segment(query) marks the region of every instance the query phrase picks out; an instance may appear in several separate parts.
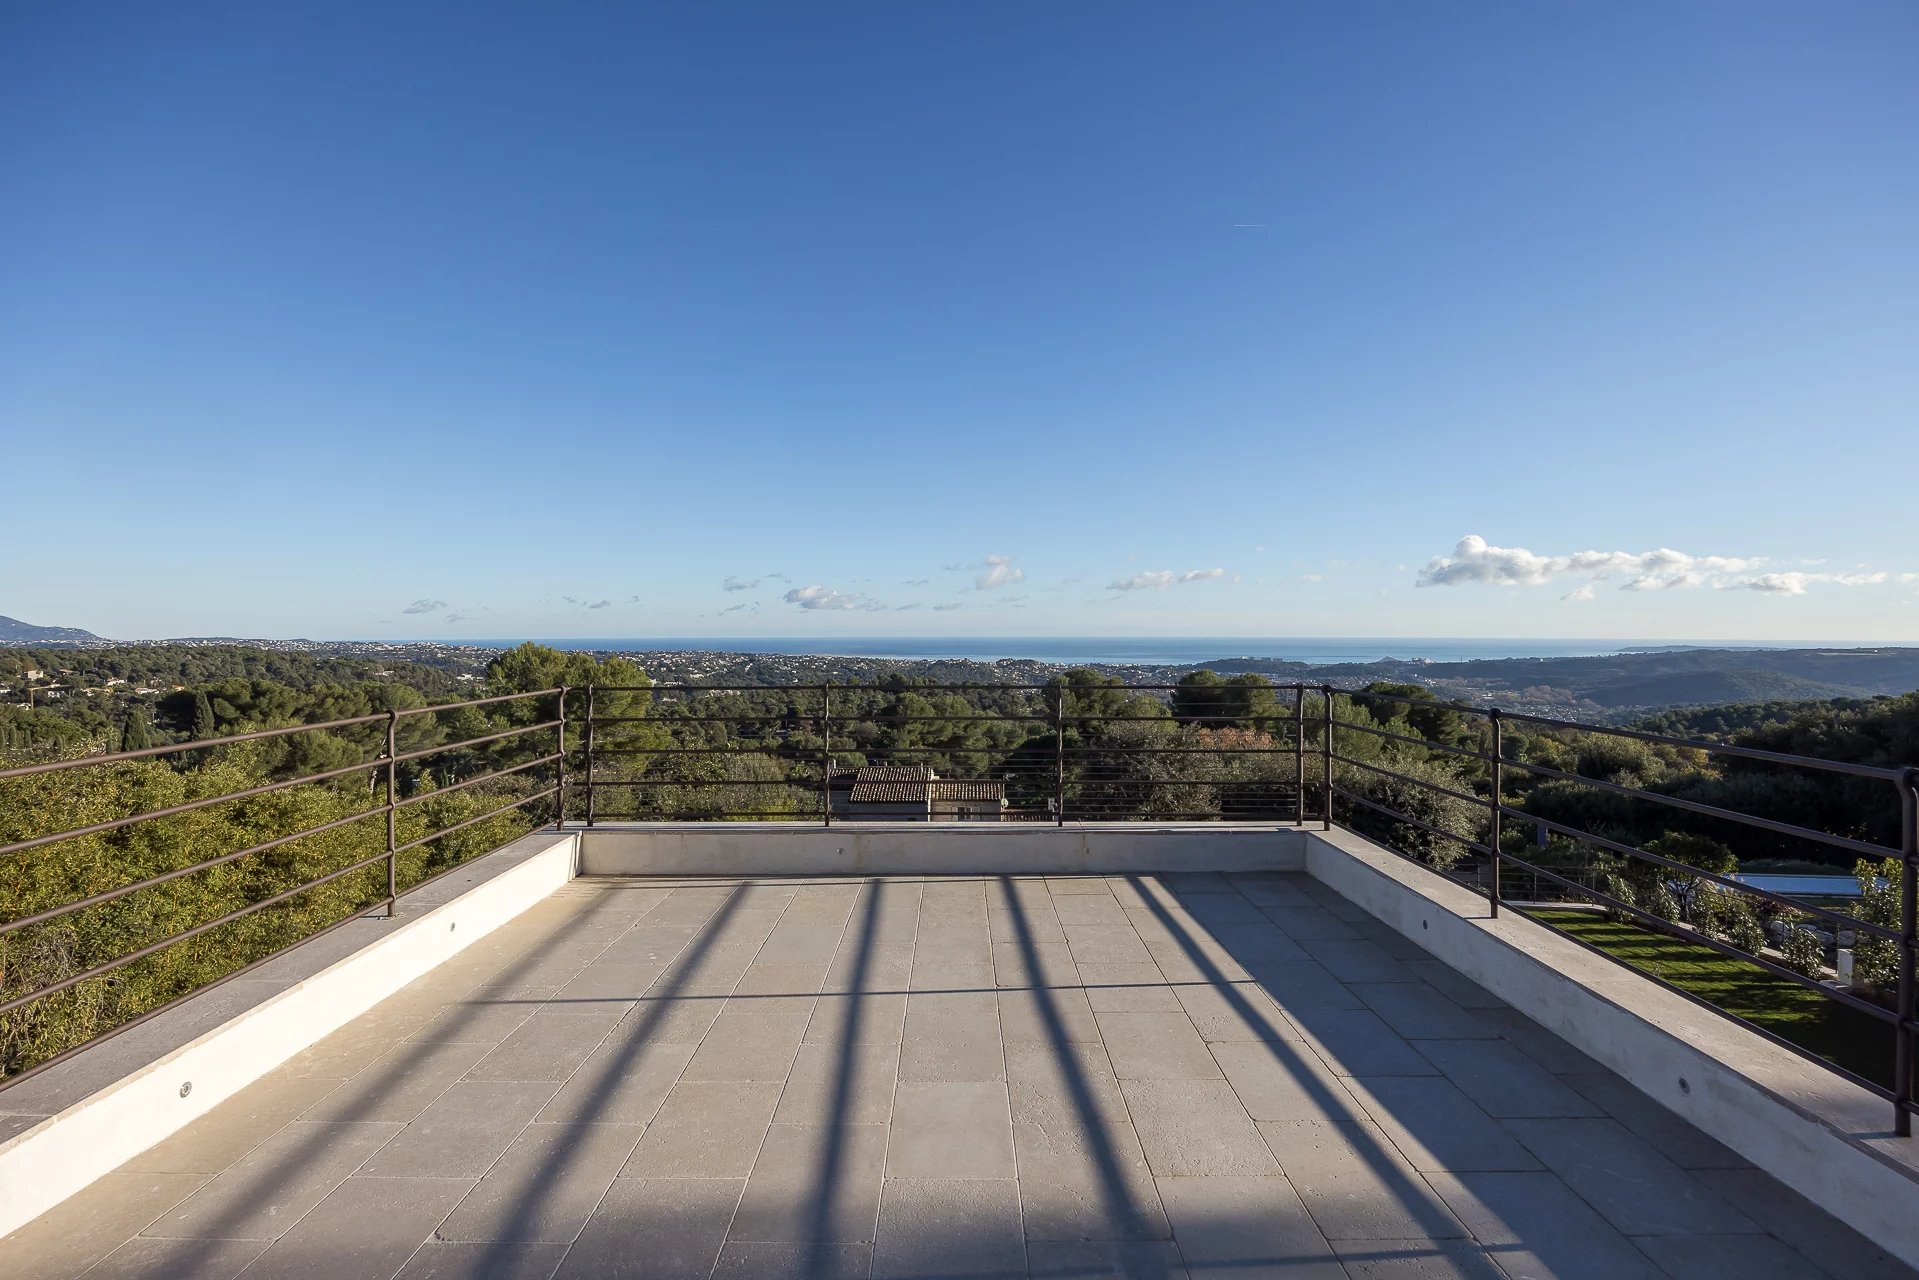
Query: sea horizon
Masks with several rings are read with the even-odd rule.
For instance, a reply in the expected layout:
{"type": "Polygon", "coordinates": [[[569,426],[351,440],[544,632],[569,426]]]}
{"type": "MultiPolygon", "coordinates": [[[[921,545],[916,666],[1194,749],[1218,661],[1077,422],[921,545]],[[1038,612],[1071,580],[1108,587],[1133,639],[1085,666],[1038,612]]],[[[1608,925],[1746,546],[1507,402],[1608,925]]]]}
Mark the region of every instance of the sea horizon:
{"type": "Polygon", "coordinates": [[[1320,665],[1398,661],[1455,662],[1480,660],[1606,656],[1630,651],[1691,648],[1720,649],[1862,648],[1889,646],[1864,642],[1523,638],[1307,637],[720,637],[584,638],[520,637],[514,638],[419,641],[506,648],[528,640],[569,651],[706,652],[908,660],[949,660],[987,662],[1022,659],[1053,663],[1089,663],[1105,665],[1183,665],[1240,659],[1284,660],[1320,665]]]}

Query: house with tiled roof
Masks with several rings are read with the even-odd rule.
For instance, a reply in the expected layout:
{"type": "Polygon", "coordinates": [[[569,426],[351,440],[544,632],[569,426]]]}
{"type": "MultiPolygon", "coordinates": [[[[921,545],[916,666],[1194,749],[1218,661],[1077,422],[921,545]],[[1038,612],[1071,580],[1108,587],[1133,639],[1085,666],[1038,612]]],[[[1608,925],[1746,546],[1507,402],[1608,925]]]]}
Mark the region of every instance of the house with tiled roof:
{"type": "Polygon", "coordinates": [[[1007,804],[1005,782],[989,779],[941,779],[930,766],[890,766],[861,766],[849,782],[833,788],[834,817],[850,821],[1001,821],[1007,804]]]}

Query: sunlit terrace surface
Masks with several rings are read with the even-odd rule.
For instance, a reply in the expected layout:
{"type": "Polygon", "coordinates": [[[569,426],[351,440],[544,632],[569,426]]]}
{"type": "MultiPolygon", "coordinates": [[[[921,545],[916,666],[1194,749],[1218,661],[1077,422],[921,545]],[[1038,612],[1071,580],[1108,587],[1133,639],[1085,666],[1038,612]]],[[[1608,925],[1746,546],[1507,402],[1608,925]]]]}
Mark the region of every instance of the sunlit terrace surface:
{"type": "Polygon", "coordinates": [[[1748,1277],[1859,1280],[1912,1274],[1863,1239],[1303,874],[578,880],[0,1244],[0,1276],[35,1277],[876,1277],[1748,1277]]]}

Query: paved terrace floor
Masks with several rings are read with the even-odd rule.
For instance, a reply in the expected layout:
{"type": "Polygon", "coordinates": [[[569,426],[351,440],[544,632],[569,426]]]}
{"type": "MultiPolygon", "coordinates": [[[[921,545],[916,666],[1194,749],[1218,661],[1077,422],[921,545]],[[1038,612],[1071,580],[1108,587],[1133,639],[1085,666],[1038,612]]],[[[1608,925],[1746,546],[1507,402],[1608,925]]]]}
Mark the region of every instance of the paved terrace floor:
{"type": "Polygon", "coordinates": [[[1907,1273],[1859,1237],[1307,878],[1286,875],[700,881],[581,880],[0,1245],[0,1276],[41,1277],[456,1278],[1050,1277],[1644,1277],[1874,1280],[1907,1273]]]}

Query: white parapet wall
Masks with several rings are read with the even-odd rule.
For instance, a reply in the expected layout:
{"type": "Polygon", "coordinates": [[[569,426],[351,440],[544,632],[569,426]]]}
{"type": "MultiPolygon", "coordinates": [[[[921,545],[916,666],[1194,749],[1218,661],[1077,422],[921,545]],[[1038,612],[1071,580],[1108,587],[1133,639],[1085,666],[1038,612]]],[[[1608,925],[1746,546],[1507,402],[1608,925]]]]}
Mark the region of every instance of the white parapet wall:
{"type": "Polygon", "coordinates": [[[1306,869],[1313,877],[1628,1081],[1656,1101],[1913,1266],[1919,1266],[1919,1139],[1891,1137],[1892,1104],[1738,1025],[1553,932],[1510,908],[1491,919],[1486,899],[1351,832],[1312,832],[1306,840],[1306,869]]]}
{"type": "Polygon", "coordinates": [[[833,826],[772,822],[724,823],[601,824],[582,831],[581,873],[590,875],[1087,874],[1163,871],[1303,870],[1305,863],[1305,830],[1270,824],[1038,824],[982,822],[836,822],[833,826]]]}
{"type": "Polygon", "coordinates": [[[0,1144],[0,1236],[6,1235],[153,1145],[556,891],[577,874],[578,838],[548,831],[528,835],[400,899],[396,917],[365,916],[284,954],[241,979],[210,989],[124,1033],[0,1092],[0,1120],[27,1127],[0,1144]]]}

